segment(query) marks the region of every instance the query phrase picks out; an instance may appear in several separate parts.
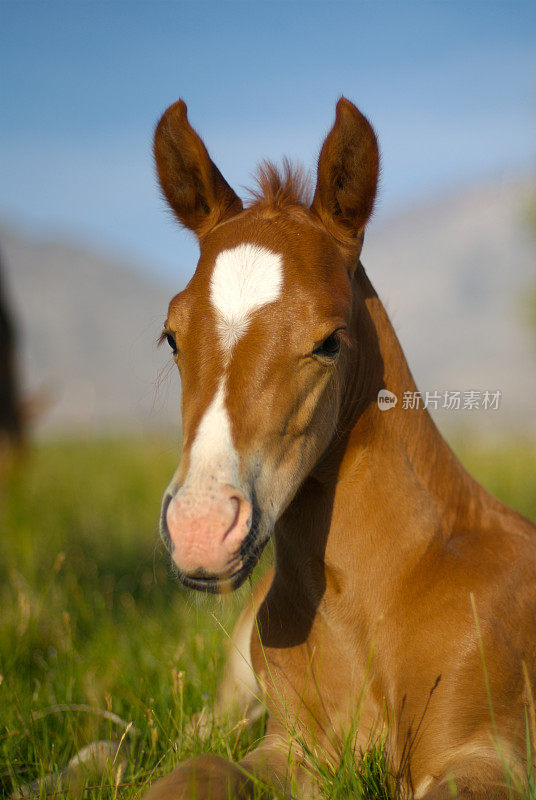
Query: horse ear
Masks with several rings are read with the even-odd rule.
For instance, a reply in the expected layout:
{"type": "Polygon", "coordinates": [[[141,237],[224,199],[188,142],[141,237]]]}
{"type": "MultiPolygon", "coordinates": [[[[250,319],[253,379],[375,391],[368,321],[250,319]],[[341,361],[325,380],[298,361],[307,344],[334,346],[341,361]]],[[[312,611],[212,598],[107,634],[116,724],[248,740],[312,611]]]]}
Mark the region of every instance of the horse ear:
{"type": "Polygon", "coordinates": [[[347,245],[362,238],[365,226],[371,215],[377,188],[379,171],[379,151],[376,136],[370,123],[352,103],[342,96],[337,103],[335,122],[322,147],[319,158],[316,189],[311,208],[335,237],[347,245]]]}
{"type": "Polygon", "coordinates": [[[163,192],[170,206],[181,223],[201,237],[210,231],[216,224],[224,219],[240,212],[243,208],[242,202],[225,180],[211,159],[204,144],[199,136],[190,125],[187,118],[187,107],[183,100],[179,100],[167,109],[157,125],[154,140],[154,152],[159,181],[163,192]]]}

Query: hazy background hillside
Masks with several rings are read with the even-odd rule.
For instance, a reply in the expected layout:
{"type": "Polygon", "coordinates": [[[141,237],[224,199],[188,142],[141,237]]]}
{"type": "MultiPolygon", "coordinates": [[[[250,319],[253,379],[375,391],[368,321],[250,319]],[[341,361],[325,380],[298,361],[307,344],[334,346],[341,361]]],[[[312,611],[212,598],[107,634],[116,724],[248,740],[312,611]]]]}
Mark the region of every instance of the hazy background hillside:
{"type": "Polygon", "coordinates": [[[496,429],[536,430],[536,331],[531,322],[528,296],[536,289],[536,258],[535,241],[529,225],[529,211],[535,199],[536,182],[532,176],[494,179],[451,192],[428,203],[417,206],[372,225],[367,239],[364,260],[374,284],[385,304],[403,345],[420,391],[502,391],[499,411],[439,412],[434,414],[443,427],[482,427],[489,431],[496,429]]]}
{"type": "Polygon", "coordinates": [[[170,370],[169,352],[156,348],[171,292],[119,259],[104,255],[70,241],[51,240],[19,228],[2,226],[0,230],[0,245],[7,272],[7,288],[12,300],[19,330],[22,377],[26,394],[43,393],[48,406],[38,426],[41,431],[101,431],[113,428],[120,433],[175,424],[178,414],[177,378],[170,370]],[[167,396],[171,385],[175,391],[173,399],[167,396]]]}
{"type": "MultiPolygon", "coordinates": [[[[373,221],[362,258],[371,278],[392,317],[421,390],[502,391],[500,411],[437,412],[443,426],[536,430],[536,333],[530,328],[525,298],[536,279],[534,244],[528,232],[527,217],[534,180],[520,177],[490,180],[373,221]]],[[[170,297],[184,285],[184,271],[177,270],[178,279],[154,278],[127,263],[69,241],[53,240],[4,224],[0,242],[7,268],[7,280],[20,328],[23,378],[27,393],[44,389],[51,402],[40,426],[41,431],[135,431],[176,425],[178,414],[178,380],[167,349],[157,350],[156,343],[170,297]]],[[[177,241],[185,236],[177,229],[177,241]]]]}

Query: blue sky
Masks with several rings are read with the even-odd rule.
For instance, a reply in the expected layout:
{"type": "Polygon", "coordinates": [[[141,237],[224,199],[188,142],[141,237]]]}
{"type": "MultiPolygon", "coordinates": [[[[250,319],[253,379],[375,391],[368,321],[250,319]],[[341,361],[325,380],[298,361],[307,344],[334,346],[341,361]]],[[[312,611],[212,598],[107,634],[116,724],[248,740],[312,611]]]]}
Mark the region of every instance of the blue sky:
{"type": "Polygon", "coordinates": [[[235,189],[251,183],[250,176],[259,158],[288,155],[313,168],[323,136],[332,122],[336,98],[344,93],[369,116],[380,136],[384,163],[378,218],[396,208],[489,175],[519,171],[534,166],[536,153],[536,2],[380,2],[257,1],[241,2],[8,2],[0,2],[0,70],[2,117],[0,137],[0,217],[55,234],[81,238],[98,248],[123,254],[164,279],[183,281],[195,264],[197,248],[192,238],[181,231],[166,212],[155,183],[151,152],[152,130],[162,110],[181,95],[188,103],[191,122],[202,134],[214,160],[235,189]]]}

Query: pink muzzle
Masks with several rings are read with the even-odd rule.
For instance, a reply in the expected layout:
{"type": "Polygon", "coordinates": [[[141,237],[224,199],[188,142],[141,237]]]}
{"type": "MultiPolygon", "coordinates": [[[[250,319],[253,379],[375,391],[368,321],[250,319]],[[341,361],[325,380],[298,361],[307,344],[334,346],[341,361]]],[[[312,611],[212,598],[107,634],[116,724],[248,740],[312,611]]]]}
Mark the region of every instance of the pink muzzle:
{"type": "Polygon", "coordinates": [[[179,570],[186,575],[192,575],[199,571],[218,577],[230,576],[242,567],[240,548],[250,529],[252,514],[252,507],[239,490],[229,485],[221,485],[207,492],[194,491],[186,489],[178,492],[169,503],[166,513],[166,521],[169,534],[174,547],[172,557],[179,570]]]}

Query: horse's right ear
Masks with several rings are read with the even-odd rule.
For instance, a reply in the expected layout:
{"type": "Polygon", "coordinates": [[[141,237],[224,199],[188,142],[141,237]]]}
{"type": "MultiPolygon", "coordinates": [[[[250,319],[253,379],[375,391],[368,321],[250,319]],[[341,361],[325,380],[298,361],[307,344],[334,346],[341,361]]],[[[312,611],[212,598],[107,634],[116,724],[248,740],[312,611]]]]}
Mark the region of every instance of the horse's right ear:
{"type": "Polygon", "coordinates": [[[224,219],[240,212],[243,208],[241,200],[227,183],[211,159],[201,139],[188,122],[186,104],[180,99],[166,111],[157,126],[154,139],[154,152],[160,185],[169,204],[181,223],[201,237],[207,233],[217,224],[224,219]]]}

